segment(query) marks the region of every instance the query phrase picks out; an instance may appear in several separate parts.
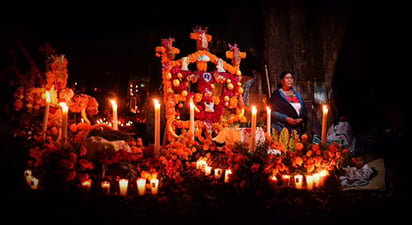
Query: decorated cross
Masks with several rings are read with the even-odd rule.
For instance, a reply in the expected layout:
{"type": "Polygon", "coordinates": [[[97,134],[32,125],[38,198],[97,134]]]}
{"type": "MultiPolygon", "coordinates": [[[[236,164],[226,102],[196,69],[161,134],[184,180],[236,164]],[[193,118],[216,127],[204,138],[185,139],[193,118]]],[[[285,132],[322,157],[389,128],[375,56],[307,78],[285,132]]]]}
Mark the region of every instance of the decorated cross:
{"type": "Polygon", "coordinates": [[[180,50],[177,48],[172,46],[173,42],[175,41],[174,38],[169,37],[168,39],[162,39],[161,42],[161,46],[156,47],[155,52],[156,50],[156,56],[161,57],[161,62],[164,63],[167,61],[176,59],[175,58],[175,55],[180,53],[180,50]]]}
{"type": "Polygon", "coordinates": [[[200,50],[208,50],[208,42],[210,42],[212,38],[212,36],[208,34],[207,33],[207,27],[203,28],[201,26],[197,26],[193,28],[193,32],[191,33],[190,34],[190,38],[196,40],[197,42],[197,49],[200,50]]]}
{"type": "Polygon", "coordinates": [[[246,54],[245,52],[241,52],[236,43],[233,46],[229,44],[229,46],[230,50],[226,51],[226,56],[228,59],[232,59],[232,65],[238,69],[240,65],[241,59],[246,58],[246,54]]]}

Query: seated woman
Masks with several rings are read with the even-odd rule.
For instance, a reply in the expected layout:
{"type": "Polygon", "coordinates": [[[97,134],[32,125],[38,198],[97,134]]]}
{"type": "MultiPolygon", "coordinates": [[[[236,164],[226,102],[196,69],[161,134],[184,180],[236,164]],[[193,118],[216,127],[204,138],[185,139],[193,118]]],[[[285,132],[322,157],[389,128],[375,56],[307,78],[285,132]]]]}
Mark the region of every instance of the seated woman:
{"type": "Polygon", "coordinates": [[[294,130],[300,135],[304,134],[307,129],[307,110],[305,104],[301,95],[298,91],[293,89],[294,81],[294,77],[291,71],[283,71],[280,76],[280,83],[277,89],[273,92],[269,101],[270,106],[272,111],[271,115],[272,117],[272,126],[279,132],[284,128],[288,129],[290,133],[294,130]]]}

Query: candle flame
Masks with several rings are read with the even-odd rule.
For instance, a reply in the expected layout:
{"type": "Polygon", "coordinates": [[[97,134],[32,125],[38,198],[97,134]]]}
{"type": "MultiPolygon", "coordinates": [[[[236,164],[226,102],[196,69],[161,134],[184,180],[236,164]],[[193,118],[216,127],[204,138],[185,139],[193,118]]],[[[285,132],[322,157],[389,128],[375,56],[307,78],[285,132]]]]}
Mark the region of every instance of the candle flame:
{"type": "Polygon", "coordinates": [[[63,112],[67,112],[68,111],[68,107],[65,102],[61,102],[59,103],[61,107],[63,112]]]}
{"type": "Polygon", "coordinates": [[[116,100],[112,99],[110,99],[110,101],[112,105],[113,108],[117,108],[117,105],[116,100]]]}
{"type": "Polygon", "coordinates": [[[326,113],[328,112],[328,108],[326,104],[324,105],[323,106],[323,112],[326,113]]]}
{"type": "Polygon", "coordinates": [[[271,110],[271,109],[268,105],[266,108],[267,112],[270,112],[271,110]]]}
{"type": "Polygon", "coordinates": [[[257,109],[255,105],[253,105],[252,108],[252,113],[255,114],[257,113],[257,109]]]}

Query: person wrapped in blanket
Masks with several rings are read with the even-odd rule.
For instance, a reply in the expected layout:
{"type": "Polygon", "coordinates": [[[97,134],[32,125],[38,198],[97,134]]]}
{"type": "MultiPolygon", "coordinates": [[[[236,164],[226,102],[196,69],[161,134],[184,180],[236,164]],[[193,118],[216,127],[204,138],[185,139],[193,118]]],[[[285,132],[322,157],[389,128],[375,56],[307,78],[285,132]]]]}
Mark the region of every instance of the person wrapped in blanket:
{"type": "Polygon", "coordinates": [[[283,71],[280,75],[280,82],[277,89],[273,92],[269,101],[269,104],[272,110],[271,115],[272,126],[279,132],[284,128],[288,129],[290,133],[294,130],[300,135],[304,134],[307,130],[307,110],[305,104],[301,95],[298,91],[294,89],[294,74],[290,71],[283,71]]]}

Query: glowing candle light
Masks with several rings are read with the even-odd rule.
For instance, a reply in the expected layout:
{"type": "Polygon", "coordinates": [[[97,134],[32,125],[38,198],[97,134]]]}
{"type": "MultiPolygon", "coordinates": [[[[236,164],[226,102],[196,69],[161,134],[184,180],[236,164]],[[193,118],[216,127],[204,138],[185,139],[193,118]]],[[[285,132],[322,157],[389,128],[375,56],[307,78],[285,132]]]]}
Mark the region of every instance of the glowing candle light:
{"type": "Polygon", "coordinates": [[[127,195],[128,185],[128,179],[123,178],[119,180],[119,190],[120,196],[125,196],[127,195]]]}
{"type": "Polygon", "coordinates": [[[154,195],[158,194],[159,180],[160,179],[154,178],[153,177],[150,181],[151,187],[151,193],[154,195]]]}
{"type": "Polygon", "coordinates": [[[220,179],[220,178],[222,175],[223,170],[220,168],[215,168],[214,172],[214,176],[216,179],[220,179]]]}
{"type": "Polygon", "coordinates": [[[298,174],[294,176],[295,186],[297,189],[302,189],[303,187],[303,175],[298,174]]]}
{"type": "Polygon", "coordinates": [[[101,184],[102,192],[105,194],[109,195],[110,193],[110,182],[108,181],[102,181],[101,184]]]}
{"type": "Polygon", "coordinates": [[[225,172],[224,182],[227,183],[229,182],[230,177],[232,173],[231,169],[226,169],[225,172]]]}
{"type": "Polygon", "coordinates": [[[283,176],[282,174],[282,180],[283,186],[287,187],[288,186],[289,186],[290,179],[290,175],[288,175],[284,174],[283,176]]]}
{"type": "Polygon", "coordinates": [[[327,122],[328,108],[326,104],[324,104],[323,107],[322,129],[321,138],[321,143],[324,144],[326,143],[326,136],[327,126],[327,122]]]}
{"type": "Polygon", "coordinates": [[[305,176],[306,180],[306,186],[307,190],[313,190],[314,184],[314,179],[313,175],[307,175],[305,176]]]}
{"type": "Polygon", "coordinates": [[[118,125],[117,110],[118,107],[116,101],[112,99],[110,101],[112,105],[113,113],[112,118],[113,116],[113,122],[112,120],[113,125],[113,129],[116,130],[118,130],[118,125]]]}
{"type": "Polygon", "coordinates": [[[46,91],[46,104],[44,114],[43,122],[43,126],[42,133],[43,141],[46,140],[46,134],[48,122],[48,117],[50,105],[51,99],[49,91],[46,91]]]}
{"type": "Polygon", "coordinates": [[[278,179],[277,179],[276,175],[271,175],[269,178],[269,183],[271,183],[272,184],[274,188],[276,188],[278,183],[278,179]]]}
{"type": "Polygon", "coordinates": [[[270,107],[267,106],[266,108],[267,112],[267,126],[266,124],[267,128],[267,133],[270,138],[271,134],[271,111],[270,107]]]}
{"type": "Polygon", "coordinates": [[[208,166],[206,166],[205,169],[205,175],[207,176],[211,175],[211,173],[212,167],[208,166]]]}
{"type": "Polygon", "coordinates": [[[252,114],[251,131],[251,136],[250,151],[252,151],[253,152],[255,148],[256,136],[256,123],[257,109],[255,105],[253,105],[252,108],[252,114]]]}
{"type": "Polygon", "coordinates": [[[83,188],[87,191],[90,191],[91,187],[92,181],[91,179],[86,179],[88,180],[84,180],[81,184],[83,188]]]}
{"type": "Polygon", "coordinates": [[[63,135],[61,142],[62,140],[62,147],[65,147],[67,139],[67,130],[68,112],[68,108],[66,104],[67,103],[61,102],[60,105],[62,109],[62,137],[63,135]]]}
{"type": "Polygon", "coordinates": [[[320,174],[318,173],[316,173],[312,175],[313,177],[314,188],[315,187],[317,188],[320,187],[320,174]]]}
{"type": "Polygon", "coordinates": [[[139,178],[135,181],[137,182],[138,195],[144,195],[146,190],[146,179],[144,178],[139,178]]]}
{"type": "Polygon", "coordinates": [[[160,141],[160,104],[158,100],[154,98],[155,119],[155,131],[154,148],[154,155],[157,156],[159,155],[160,141]]]}
{"type": "Polygon", "coordinates": [[[193,142],[194,140],[195,129],[194,122],[194,107],[193,98],[191,98],[190,103],[190,130],[192,137],[193,142]]]}

